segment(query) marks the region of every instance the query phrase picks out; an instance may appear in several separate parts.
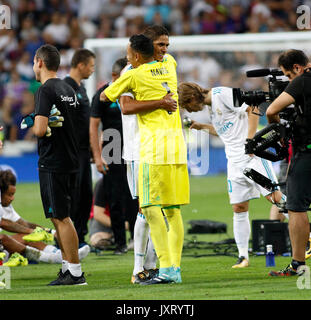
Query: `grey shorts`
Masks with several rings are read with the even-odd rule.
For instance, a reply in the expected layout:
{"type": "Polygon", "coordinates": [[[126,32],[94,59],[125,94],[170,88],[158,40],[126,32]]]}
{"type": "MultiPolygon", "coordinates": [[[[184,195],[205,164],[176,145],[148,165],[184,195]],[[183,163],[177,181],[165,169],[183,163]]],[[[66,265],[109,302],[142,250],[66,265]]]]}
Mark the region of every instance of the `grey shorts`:
{"type": "Polygon", "coordinates": [[[89,234],[90,238],[93,234],[100,232],[112,233],[112,229],[103,225],[93,218],[92,218],[89,223],[89,234]]]}

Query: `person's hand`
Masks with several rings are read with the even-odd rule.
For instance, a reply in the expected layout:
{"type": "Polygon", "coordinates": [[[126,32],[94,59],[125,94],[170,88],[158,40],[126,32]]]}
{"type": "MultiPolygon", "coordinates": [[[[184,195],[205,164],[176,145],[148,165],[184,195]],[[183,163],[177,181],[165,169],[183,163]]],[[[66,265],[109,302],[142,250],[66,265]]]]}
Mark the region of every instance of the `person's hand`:
{"type": "Polygon", "coordinates": [[[106,102],[107,100],[107,98],[103,90],[100,95],[100,99],[98,99],[102,102],[106,102]]]}
{"type": "Polygon", "coordinates": [[[97,159],[95,159],[95,164],[98,171],[99,172],[105,175],[108,173],[109,169],[107,162],[101,157],[97,159]]]}
{"type": "Polygon", "coordinates": [[[168,111],[169,112],[175,112],[177,109],[177,101],[171,97],[175,94],[173,93],[167,93],[162,99],[160,104],[162,108],[168,111]]]}
{"type": "Polygon", "coordinates": [[[47,125],[47,130],[45,135],[46,137],[50,137],[52,134],[51,128],[48,126],[47,125]]]}
{"type": "Polygon", "coordinates": [[[32,127],[34,124],[34,119],[35,115],[34,112],[28,115],[23,118],[20,126],[21,129],[26,129],[32,127]]]}
{"type": "Polygon", "coordinates": [[[191,129],[202,130],[202,124],[196,121],[192,120],[192,122],[189,128],[191,129]]]}
{"type": "Polygon", "coordinates": [[[48,122],[48,126],[51,127],[62,127],[64,119],[61,115],[61,113],[57,108],[54,104],[51,110],[48,122]]]}

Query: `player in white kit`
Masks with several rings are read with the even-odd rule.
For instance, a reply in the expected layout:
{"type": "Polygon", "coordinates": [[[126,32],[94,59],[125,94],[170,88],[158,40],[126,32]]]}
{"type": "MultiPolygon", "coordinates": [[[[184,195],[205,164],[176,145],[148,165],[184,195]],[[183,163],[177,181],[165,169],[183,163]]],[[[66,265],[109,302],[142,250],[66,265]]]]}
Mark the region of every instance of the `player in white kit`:
{"type": "Polygon", "coordinates": [[[286,196],[278,190],[272,193],[268,191],[243,174],[244,169],[251,168],[257,171],[274,182],[278,182],[272,167],[271,162],[253,155],[245,154],[245,143],[247,138],[252,138],[256,132],[259,119],[258,115],[254,114],[251,107],[244,103],[240,106],[236,106],[234,101],[232,88],[224,87],[217,87],[210,89],[205,89],[194,83],[181,83],[178,88],[180,106],[184,108],[189,112],[201,111],[206,105],[209,111],[209,119],[210,124],[202,124],[193,120],[190,128],[199,130],[206,129],[213,135],[218,135],[224,143],[227,162],[227,170],[228,192],[233,211],[233,228],[234,236],[239,252],[239,258],[233,268],[247,267],[249,265],[248,244],[250,236],[250,226],[248,209],[249,207],[249,200],[259,198],[261,193],[269,201],[274,204],[283,209],[286,202],[286,196]]]}

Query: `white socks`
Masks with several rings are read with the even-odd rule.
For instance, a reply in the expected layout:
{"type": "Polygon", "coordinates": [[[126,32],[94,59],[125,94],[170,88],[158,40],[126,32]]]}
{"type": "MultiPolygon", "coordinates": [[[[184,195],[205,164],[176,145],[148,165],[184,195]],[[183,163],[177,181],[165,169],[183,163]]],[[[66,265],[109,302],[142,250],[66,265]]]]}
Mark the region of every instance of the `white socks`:
{"type": "Polygon", "coordinates": [[[145,260],[144,267],[146,270],[155,269],[156,269],[157,261],[157,257],[152,240],[151,241],[150,231],[149,233],[149,237],[148,242],[146,255],[145,260]]]}
{"type": "MultiPolygon", "coordinates": [[[[50,263],[54,263],[58,264],[62,263],[62,255],[61,250],[56,248],[56,247],[47,245],[49,246],[44,247],[46,248],[41,252],[45,253],[42,255],[47,256],[42,258],[46,260],[41,260],[39,261],[50,263]],[[48,256],[44,255],[47,254],[48,256]]],[[[80,259],[80,261],[86,257],[89,253],[90,251],[90,247],[87,245],[86,245],[78,249],[79,261],[80,259]]],[[[65,272],[67,270],[66,268],[65,272]]]]}
{"type": "Polygon", "coordinates": [[[80,263],[78,264],[69,263],[68,261],[68,269],[72,276],[73,275],[75,277],[80,277],[82,274],[81,264],[80,263]]]}
{"type": "MultiPolygon", "coordinates": [[[[48,246],[42,251],[32,247],[26,245],[25,255],[29,260],[33,260],[38,262],[53,263],[62,263],[62,273],[65,273],[68,269],[72,275],[76,277],[80,277],[82,273],[81,267],[80,263],[76,264],[68,263],[68,261],[62,259],[61,251],[59,250],[55,251],[56,248],[53,246],[48,246]]],[[[90,251],[89,246],[85,246],[79,249],[79,256],[82,260],[90,251]]]]}
{"type": "Polygon", "coordinates": [[[30,260],[32,260],[38,262],[52,263],[56,263],[59,261],[55,260],[56,254],[54,253],[50,253],[45,251],[41,251],[33,247],[27,246],[26,247],[25,252],[25,256],[30,260]]]}
{"type": "Polygon", "coordinates": [[[249,259],[248,250],[250,234],[250,227],[249,216],[248,212],[236,213],[234,211],[233,220],[233,230],[234,236],[238,249],[239,253],[239,257],[244,256],[247,260],[249,259]]]}
{"type": "Polygon", "coordinates": [[[62,273],[64,273],[68,270],[72,275],[76,277],[80,277],[82,274],[81,264],[80,263],[78,264],[69,263],[68,261],[64,260],[62,260],[62,273]]]}
{"type": "Polygon", "coordinates": [[[55,253],[60,249],[56,249],[58,248],[52,245],[46,245],[46,247],[41,251],[48,253],[55,253]]]}
{"type": "Polygon", "coordinates": [[[68,269],[68,261],[64,260],[62,260],[62,273],[65,273],[68,269]]]}
{"type": "Polygon", "coordinates": [[[30,260],[36,261],[37,262],[41,261],[41,257],[43,253],[43,251],[41,251],[35,248],[28,246],[26,246],[25,251],[25,257],[30,260]]]}
{"type": "Polygon", "coordinates": [[[142,214],[138,213],[134,228],[134,264],[133,275],[135,275],[140,272],[144,270],[144,261],[146,250],[148,240],[149,230],[149,226],[145,218],[142,214]]]}

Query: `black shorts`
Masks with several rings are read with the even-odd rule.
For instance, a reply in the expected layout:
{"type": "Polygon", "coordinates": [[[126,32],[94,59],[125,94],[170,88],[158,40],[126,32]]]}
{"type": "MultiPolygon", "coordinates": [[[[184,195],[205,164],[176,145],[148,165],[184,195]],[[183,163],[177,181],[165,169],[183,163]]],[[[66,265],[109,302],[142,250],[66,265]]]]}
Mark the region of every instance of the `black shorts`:
{"type": "Polygon", "coordinates": [[[287,183],[287,209],[296,212],[306,212],[310,206],[311,202],[311,188],[310,184],[311,180],[311,153],[298,153],[292,158],[288,174],[287,183]]]}
{"type": "Polygon", "coordinates": [[[104,178],[102,178],[97,181],[97,182],[94,189],[94,205],[101,207],[106,207],[107,201],[107,190],[105,193],[104,184],[104,178]]]}
{"type": "Polygon", "coordinates": [[[57,173],[53,172],[39,171],[39,176],[41,197],[46,218],[53,218],[62,219],[71,216],[73,212],[74,208],[74,201],[76,201],[75,196],[77,192],[78,180],[78,173],[57,173]]]}

